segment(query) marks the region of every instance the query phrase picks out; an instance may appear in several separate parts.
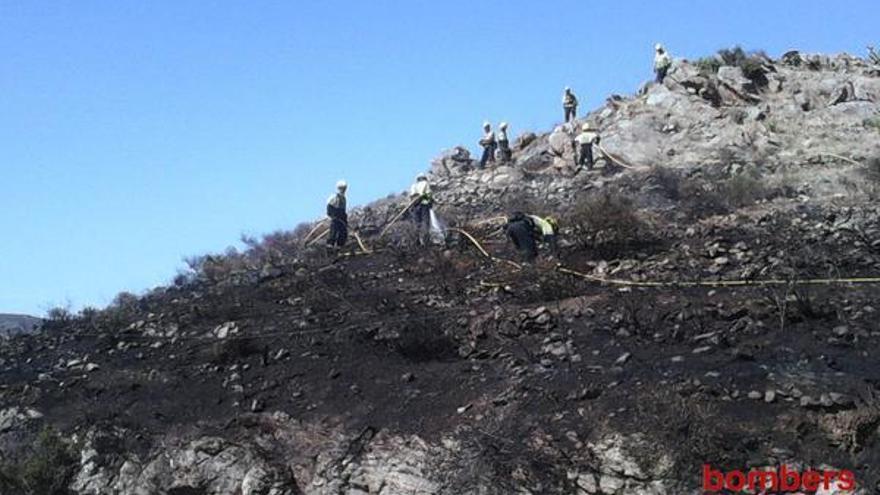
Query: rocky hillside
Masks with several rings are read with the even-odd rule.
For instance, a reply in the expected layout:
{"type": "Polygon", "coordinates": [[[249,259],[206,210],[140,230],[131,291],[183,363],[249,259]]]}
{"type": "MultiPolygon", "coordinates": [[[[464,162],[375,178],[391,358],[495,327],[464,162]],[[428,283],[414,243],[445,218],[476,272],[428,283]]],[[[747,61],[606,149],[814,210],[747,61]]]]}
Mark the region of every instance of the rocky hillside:
{"type": "Polygon", "coordinates": [[[390,197],[354,211],[351,222],[364,243],[335,254],[305,242],[312,225],[252,242],[248,251],[192,260],[193,272],[140,298],[122,297],[105,310],[47,322],[45,333],[0,341],[0,493],[146,494],[698,494],[704,463],[725,471],[775,467],[851,470],[863,495],[880,489],[880,328],[876,323],[880,285],[855,278],[880,277],[880,101],[880,68],[856,57],[788,54],[778,60],[727,52],[692,63],[678,60],[664,85],[648,85],[635,96],[614,96],[586,118],[601,131],[604,153],[593,171],[575,171],[565,129],[544,134],[524,133],[517,141],[513,164],[479,171],[465,149],[451,149],[431,165],[439,216],[474,236],[494,261],[455,229],[446,244],[420,248],[407,221],[379,234],[407,199],[390,197]],[[493,217],[513,209],[556,215],[563,225],[559,249],[530,265],[519,264],[493,217]]]}
{"type": "Polygon", "coordinates": [[[11,314],[0,314],[0,338],[3,338],[23,333],[31,333],[41,325],[41,319],[25,315],[11,314]]]}

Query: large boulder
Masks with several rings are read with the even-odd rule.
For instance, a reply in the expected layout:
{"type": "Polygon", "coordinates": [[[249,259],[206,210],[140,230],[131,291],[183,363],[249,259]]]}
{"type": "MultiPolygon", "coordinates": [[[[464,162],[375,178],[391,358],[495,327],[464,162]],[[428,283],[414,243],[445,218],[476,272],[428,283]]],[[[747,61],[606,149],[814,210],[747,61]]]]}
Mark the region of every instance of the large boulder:
{"type": "Polygon", "coordinates": [[[455,175],[473,169],[473,161],[469,150],[462,146],[456,146],[443,152],[431,162],[432,167],[431,172],[437,176],[444,176],[455,175]]]}

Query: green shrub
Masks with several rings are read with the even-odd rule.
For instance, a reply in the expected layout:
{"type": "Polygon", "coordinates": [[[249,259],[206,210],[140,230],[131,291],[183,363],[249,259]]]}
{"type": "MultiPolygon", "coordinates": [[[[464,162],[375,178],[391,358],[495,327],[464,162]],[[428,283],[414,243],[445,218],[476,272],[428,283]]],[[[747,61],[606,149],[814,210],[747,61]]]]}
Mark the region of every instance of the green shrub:
{"type": "Polygon", "coordinates": [[[650,170],[646,178],[647,182],[657,186],[664,196],[671,200],[679,200],[682,196],[682,176],[678,171],[667,167],[657,166],[653,166],[650,170]]]}
{"type": "Polygon", "coordinates": [[[762,51],[757,51],[747,52],[739,46],[718,51],[718,57],[724,65],[739,67],[742,71],[744,76],[754,83],[757,87],[765,87],[769,82],[766,77],[767,69],[765,64],[766,54],[762,51]]]}
{"type": "Polygon", "coordinates": [[[875,156],[866,160],[864,167],[864,173],[866,177],[870,180],[874,182],[880,182],[880,156],[875,156]]]}
{"type": "Polygon", "coordinates": [[[30,455],[20,461],[9,464],[0,465],[0,493],[5,493],[27,495],[65,495],[69,493],[67,487],[74,475],[78,460],[73,449],[65,443],[54,429],[46,428],[39,435],[30,455]]]}
{"type": "Polygon", "coordinates": [[[880,130],[880,116],[873,116],[875,117],[866,118],[863,122],[863,126],[867,128],[872,128],[876,130],[880,130]]]}
{"type": "Polygon", "coordinates": [[[748,56],[744,49],[738,45],[731,48],[722,49],[717,52],[719,56],[725,65],[734,66],[739,66],[748,56]]]}
{"type": "Polygon", "coordinates": [[[767,195],[767,191],[765,186],[758,176],[744,172],[727,179],[719,184],[719,194],[727,202],[729,206],[736,208],[747,206],[753,204],[760,199],[764,199],[767,195]]]}
{"type": "Polygon", "coordinates": [[[714,57],[705,57],[698,59],[693,64],[698,68],[700,73],[705,76],[710,76],[717,73],[720,67],[723,65],[721,60],[719,58],[712,56],[714,57]]]}
{"type": "Polygon", "coordinates": [[[874,47],[872,46],[868,46],[868,59],[871,63],[875,64],[880,65],[880,53],[876,52],[874,47]]]}

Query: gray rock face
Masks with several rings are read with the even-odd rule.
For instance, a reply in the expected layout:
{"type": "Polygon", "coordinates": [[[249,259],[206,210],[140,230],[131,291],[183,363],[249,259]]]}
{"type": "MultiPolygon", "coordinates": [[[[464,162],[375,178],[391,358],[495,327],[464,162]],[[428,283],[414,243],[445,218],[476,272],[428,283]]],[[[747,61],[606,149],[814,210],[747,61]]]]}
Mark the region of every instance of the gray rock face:
{"type": "Polygon", "coordinates": [[[90,432],[81,453],[80,467],[71,488],[80,494],[119,494],[144,495],[188,489],[211,495],[240,494],[244,495],[353,494],[406,494],[427,495],[439,493],[442,485],[441,460],[448,457],[447,450],[427,443],[416,436],[404,437],[366,431],[356,435],[346,435],[317,425],[307,426],[282,413],[252,415],[250,420],[274,429],[274,433],[258,435],[246,441],[235,442],[219,437],[206,436],[187,441],[171,434],[162,441],[164,446],[143,459],[135,455],[122,455],[101,451],[99,446],[109,444],[106,432],[90,432]]]}
{"type": "Polygon", "coordinates": [[[142,461],[136,456],[111,460],[94,448],[94,442],[89,442],[81,453],[80,469],[72,485],[72,489],[81,494],[118,494],[147,495],[177,490],[182,493],[187,489],[196,490],[207,495],[223,495],[233,493],[245,495],[295,495],[300,493],[294,482],[277,468],[260,457],[256,448],[244,445],[237,445],[219,437],[203,437],[180,446],[166,448],[147,461],[142,461]]]}

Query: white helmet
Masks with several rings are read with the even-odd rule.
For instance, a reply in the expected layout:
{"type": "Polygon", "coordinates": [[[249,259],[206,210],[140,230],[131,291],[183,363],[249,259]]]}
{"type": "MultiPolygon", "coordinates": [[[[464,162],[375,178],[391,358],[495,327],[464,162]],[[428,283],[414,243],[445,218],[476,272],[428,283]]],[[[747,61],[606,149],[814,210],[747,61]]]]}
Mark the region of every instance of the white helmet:
{"type": "Polygon", "coordinates": [[[416,180],[419,181],[427,180],[427,178],[426,174],[422,173],[421,173],[417,175],[416,180]]]}
{"type": "Polygon", "coordinates": [[[345,180],[339,180],[336,184],[337,189],[338,189],[342,190],[347,189],[347,184],[345,180]]]}
{"type": "Polygon", "coordinates": [[[568,86],[567,85],[564,89],[565,92],[567,93],[571,91],[571,88],[568,86]]]}
{"type": "Polygon", "coordinates": [[[499,128],[503,130],[507,129],[508,125],[506,122],[503,122],[499,124],[499,128]]]}
{"type": "Polygon", "coordinates": [[[662,44],[661,43],[657,43],[656,45],[655,43],[655,51],[660,52],[664,51],[664,48],[662,44]]]}
{"type": "Polygon", "coordinates": [[[485,120],[482,127],[485,129],[491,128],[491,126],[490,122],[486,121],[485,120]]]}

